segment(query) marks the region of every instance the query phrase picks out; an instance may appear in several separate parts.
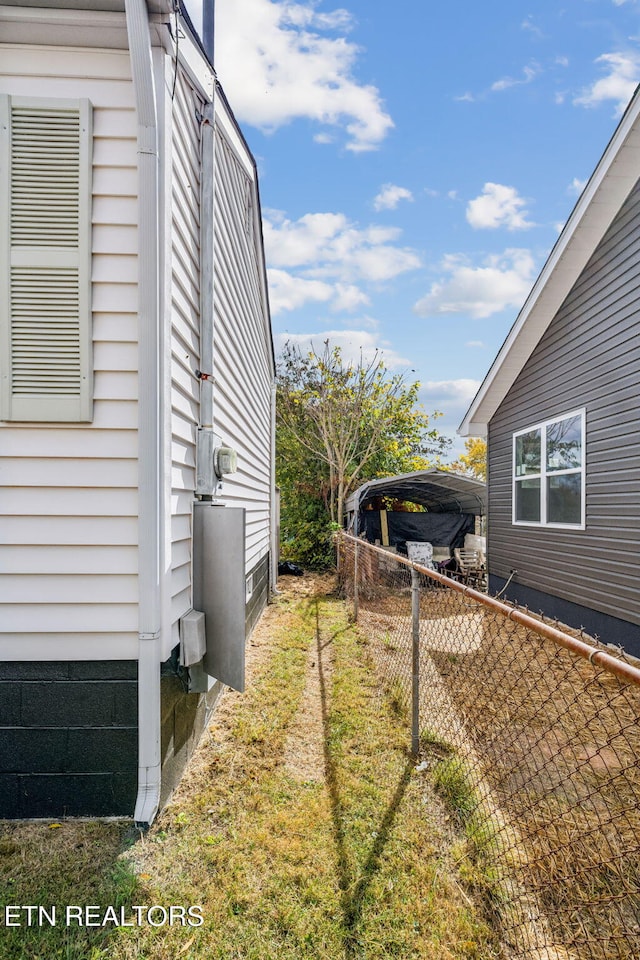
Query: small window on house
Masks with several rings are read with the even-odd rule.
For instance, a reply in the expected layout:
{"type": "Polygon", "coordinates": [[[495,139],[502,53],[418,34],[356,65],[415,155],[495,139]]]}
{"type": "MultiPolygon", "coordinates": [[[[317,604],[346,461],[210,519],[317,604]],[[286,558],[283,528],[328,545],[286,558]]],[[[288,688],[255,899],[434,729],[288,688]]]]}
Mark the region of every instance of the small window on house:
{"type": "Polygon", "coordinates": [[[558,526],[584,527],[584,437],[585,411],[578,411],[519,432],[513,436],[513,523],[558,526]]]}
{"type": "Polygon", "coordinates": [[[0,261],[7,266],[7,280],[0,291],[0,419],[19,421],[89,421],[92,415],[92,378],[90,301],[91,223],[91,106],[87,100],[50,100],[0,96],[0,261]]]}

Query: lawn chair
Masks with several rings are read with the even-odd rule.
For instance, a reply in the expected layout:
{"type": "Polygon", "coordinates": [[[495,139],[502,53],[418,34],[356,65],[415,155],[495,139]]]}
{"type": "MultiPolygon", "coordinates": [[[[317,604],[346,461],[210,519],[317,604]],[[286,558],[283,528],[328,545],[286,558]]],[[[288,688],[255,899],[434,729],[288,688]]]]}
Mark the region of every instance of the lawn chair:
{"type": "Polygon", "coordinates": [[[486,590],[486,568],[484,556],[480,551],[466,548],[454,548],[454,555],[457,565],[457,570],[454,576],[461,582],[480,590],[486,590]]]}

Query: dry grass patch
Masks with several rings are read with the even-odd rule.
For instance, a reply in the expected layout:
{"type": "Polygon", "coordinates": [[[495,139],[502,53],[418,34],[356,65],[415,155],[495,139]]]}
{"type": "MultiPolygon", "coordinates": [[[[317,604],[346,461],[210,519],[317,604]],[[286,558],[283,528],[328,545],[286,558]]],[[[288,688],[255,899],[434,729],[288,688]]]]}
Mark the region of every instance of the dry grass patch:
{"type": "Polygon", "coordinates": [[[324,597],[283,598],[269,658],[264,659],[247,695],[228,699],[198,760],[197,790],[186,786],[137,852],[138,867],[153,878],[150,896],[160,902],[203,903],[204,926],[186,937],[183,931],[128,930],[110,952],[114,960],[137,957],[162,958],[182,946],[186,957],[337,960],[341,958],[487,958],[499,955],[495,940],[457,881],[447,850],[452,838],[428,824],[429,803],[438,804],[406,754],[406,729],[389,710],[381,710],[378,689],[365,646],[346,619],[343,603],[324,597]],[[317,719],[301,740],[301,748],[314,755],[313,776],[301,777],[291,760],[300,726],[311,709],[317,719]]]}
{"type": "MultiPolygon", "coordinates": [[[[147,835],[117,860],[114,848],[104,862],[124,871],[131,884],[128,903],[201,906],[204,922],[201,927],[145,925],[98,932],[70,957],[86,960],[164,960],[168,958],[219,960],[377,960],[394,957],[404,960],[488,960],[503,954],[470,895],[462,889],[454,861],[456,836],[427,777],[417,772],[407,753],[406,724],[381,697],[368,648],[346,616],[344,604],[325,594],[330,584],[322,581],[320,596],[313,594],[316,581],[300,579],[274,604],[253,640],[246,694],[226,694],[175,798],[147,835]],[[312,759],[313,776],[291,766],[297,741],[312,759]],[[313,726],[304,722],[313,713],[313,726]]],[[[91,902],[85,897],[104,897],[108,886],[91,893],[71,882],[67,902],[91,902]]],[[[71,878],[76,866],[72,850],[58,869],[71,878]]],[[[51,941],[41,939],[43,958],[68,956],[48,950],[51,941]]]]}

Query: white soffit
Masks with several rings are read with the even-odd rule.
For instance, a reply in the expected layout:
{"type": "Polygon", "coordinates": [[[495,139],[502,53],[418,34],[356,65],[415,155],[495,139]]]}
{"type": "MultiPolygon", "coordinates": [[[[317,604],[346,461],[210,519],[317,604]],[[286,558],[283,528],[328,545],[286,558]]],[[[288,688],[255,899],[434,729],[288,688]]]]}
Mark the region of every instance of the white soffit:
{"type": "Polygon", "coordinates": [[[462,436],[486,435],[489,422],[539,342],[640,176],[640,86],[636,91],[601,159],[572,212],[550,255],[495,360],[458,429],[462,436]]]}
{"type": "MultiPolygon", "coordinates": [[[[3,5],[9,7],[40,9],[50,10],[61,9],[92,12],[91,13],[106,11],[124,12],[125,6],[125,0],[3,0],[3,5]]],[[[150,13],[171,13],[173,9],[173,0],[147,0],[147,5],[150,13]]]]}
{"type": "MultiPolygon", "coordinates": [[[[115,49],[129,49],[123,0],[42,0],[0,0],[0,34],[3,43],[27,45],[62,46],[115,49]]],[[[171,0],[147,0],[150,15],[168,17],[172,11],[171,0]]]]}

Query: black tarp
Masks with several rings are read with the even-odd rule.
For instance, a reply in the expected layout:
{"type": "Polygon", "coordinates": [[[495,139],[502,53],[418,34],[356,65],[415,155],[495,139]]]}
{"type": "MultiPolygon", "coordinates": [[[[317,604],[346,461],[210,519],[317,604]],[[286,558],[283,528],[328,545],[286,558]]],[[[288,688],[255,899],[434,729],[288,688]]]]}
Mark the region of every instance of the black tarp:
{"type": "MultiPolygon", "coordinates": [[[[399,548],[401,552],[406,552],[406,541],[425,541],[437,546],[449,546],[451,549],[464,546],[464,535],[475,531],[475,515],[465,513],[430,513],[389,511],[386,513],[389,538],[389,545],[399,548]]],[[[377,540],[382,544],[381,517],[379,511],[364,510],[360,514],[359,529],[372,544],[377,540]]]]}

